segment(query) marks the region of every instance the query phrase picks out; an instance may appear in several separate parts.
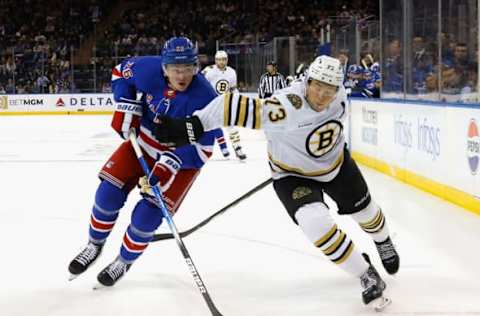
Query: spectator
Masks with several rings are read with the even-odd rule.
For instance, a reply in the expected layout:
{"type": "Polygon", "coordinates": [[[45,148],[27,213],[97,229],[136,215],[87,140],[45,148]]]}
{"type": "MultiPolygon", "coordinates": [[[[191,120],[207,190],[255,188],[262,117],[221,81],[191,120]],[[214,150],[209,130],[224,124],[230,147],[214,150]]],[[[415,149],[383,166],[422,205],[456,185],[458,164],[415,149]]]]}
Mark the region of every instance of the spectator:
{"type": "Polygon", "coordinates": [[[399,39],[394,39],[388,44],[387,51],[385,62],[385,69],[384,73],[383,90],[391,92],[403,92],[403,64],[401,56],[402,48],[399,39]]]}
{"type": "Polygon", "coordinates": [[[39,92],[42,93],[46,93],[49,91],[48,87],[50,83],[50,81],[46,75],[45,74],[41,74],[36,80],[36,87],[37,87],[39,92]]]}
{"type": "Polygon", "coordinates": [[[5,90],[7,94],[13,94],[17,91],[15,91],[15,87],[13,83],[13,80],[12,79],[8,79],[7,83],[5,87],[5,90]]]}
{"type": "Polygon", "coordinates": [[[347,74],[349,66],[350,66],[348,54],[348,50],[342,49],[344,50],[340,50],[336,57],[339,59],[343,69],[344,77],[344,83],[347,79],[347,74]]]}

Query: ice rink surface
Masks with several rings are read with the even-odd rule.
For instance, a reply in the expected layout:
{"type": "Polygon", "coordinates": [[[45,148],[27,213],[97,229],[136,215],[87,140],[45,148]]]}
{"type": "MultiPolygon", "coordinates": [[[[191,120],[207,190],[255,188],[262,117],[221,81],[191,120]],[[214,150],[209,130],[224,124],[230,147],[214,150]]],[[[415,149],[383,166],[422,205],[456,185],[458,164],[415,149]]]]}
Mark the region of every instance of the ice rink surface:
{"type": "MultiPolygon", "coordinates": [[[[373,242],[347,217],[337,217],[340,224],[356,243],[356,247],[368,252],[387,283],[387,295],[394,301],[384,313],[376,313],[362,305],[359,280],[352,278],[326,260],[291,221],[270,186],[231,209],[201,230],[184,240],[217,307],[225,316],[407,315],[480,315],[480,217],[367,168],[362,168],[373,196],[384,211],[401,258],[400,272],[394,277],[387,275],[381,266],[373,242]]],[[[138,191],[132,192],[101,257],[91,269],[72,282],[67,281],[69,262],[86,242],[90,210],[98,181],[96,173],[121,141],[109,126],[110,116],[42,116],[10,117],[0,116],[0,232],[2,243],[0,266],[0,316],[44,316],[75,315],[130,316],[195,316],[210,315],[195,285],[176,244],[173,240],[152,243],[144,254],[114,288],[97,291],[92,290],[98,272],[116,256],[133,207],[139,197],[138,191]]],[[[243,143],[248,159],[246,163],[221,159],[218,150],[202,171],[174,220],[181,231],[186,229],[213,213],[270,176],[266,158],[265,141],[261,133],[242,131],[243,143]]],[[[165,222],[159,231],[168,232],[165,222]]],[[[330,202],[332,212],[337,208],[330,202]]]]}

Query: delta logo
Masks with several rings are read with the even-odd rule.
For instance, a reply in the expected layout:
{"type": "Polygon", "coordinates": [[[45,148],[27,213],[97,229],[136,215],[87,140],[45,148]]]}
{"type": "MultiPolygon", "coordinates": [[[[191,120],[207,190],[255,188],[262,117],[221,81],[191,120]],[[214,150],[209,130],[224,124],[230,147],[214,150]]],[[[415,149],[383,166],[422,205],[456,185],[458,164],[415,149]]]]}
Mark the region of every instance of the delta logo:
{"type": "Polygon", "coordinates": [[[475,119],[471,119],[468,127],[467,140],[467,156],[470,170],[473,176],[477,173],[479,165],[480,155],[480,136],[477,123],[476,123],[475,119]]]}
{"type": "Polygon", "coordinates": [[[64,107],[65,105],[64,100],[63,102],[62,98],[59,98],[56,103],[56,106],[59,107],[64,107]]]}

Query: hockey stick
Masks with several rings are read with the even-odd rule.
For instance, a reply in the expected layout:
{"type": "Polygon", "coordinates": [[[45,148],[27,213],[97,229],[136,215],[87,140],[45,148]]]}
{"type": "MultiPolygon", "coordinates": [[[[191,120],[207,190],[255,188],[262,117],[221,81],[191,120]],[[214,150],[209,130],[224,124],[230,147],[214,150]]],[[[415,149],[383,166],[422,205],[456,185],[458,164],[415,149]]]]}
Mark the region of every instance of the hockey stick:
{"type": "MultiPolygon", "coordinates": [[[[152,186],[152,189],[158,202],[158,206],[166,220],[184,258],[196,284],[202,295],[209,309],[213,316],[222,316],[214,304],[208,292],[206,287],[201,278],[199,273],[194,264],[189,253],[180,236],[175,224],[164,203],[161,192],[157,186],[152,186]]],[[[143,156],[143,154],[138,144],[136,137],[135,128],[130,130],[129,138],[139,162],[144,172],[148,176],[150,173],[149,168],[143,156]]]]}
{"type": "MultiPolygon", "coordinates": [[[[273,180],[271,177],[253,188],[232,202],[210,216],[198,224],[187,230],[179,233],[182,238],[189,236],[192,233],[203,227],[213,219],[225,212],[232,207],[236,205],[243,200],[249,197],[262,189],[272,182],[273,180]]],[[[170,233],[164,233],[160,234],[155,234],[152,241],[158,241],[170,239],[174,238],[174,235],[170,233]]]]}

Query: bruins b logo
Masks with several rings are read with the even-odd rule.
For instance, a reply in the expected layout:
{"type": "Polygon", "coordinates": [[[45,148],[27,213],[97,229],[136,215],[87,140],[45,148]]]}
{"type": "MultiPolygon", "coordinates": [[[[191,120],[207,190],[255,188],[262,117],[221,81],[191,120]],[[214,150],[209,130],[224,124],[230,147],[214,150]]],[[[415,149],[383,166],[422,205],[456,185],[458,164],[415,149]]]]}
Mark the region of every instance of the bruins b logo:
{"type": "Polygon", "coordinates": [[[219,94],[223,94],[228,92],[230,87],[228,81],[224,79],[222,79],[217,82],[215,86],[216,92],[219,94]]]}
{"type": "Polygon", "coordinates": [[[337,121],[331,120],[321,125],[312,131],[307,138],[306,143],[306,149],[308,153],[312,156],[316,158],[320,157],[326,154],[332,150],[338,141],[342,131],[343,127],[341,123],[337,121]]]}

